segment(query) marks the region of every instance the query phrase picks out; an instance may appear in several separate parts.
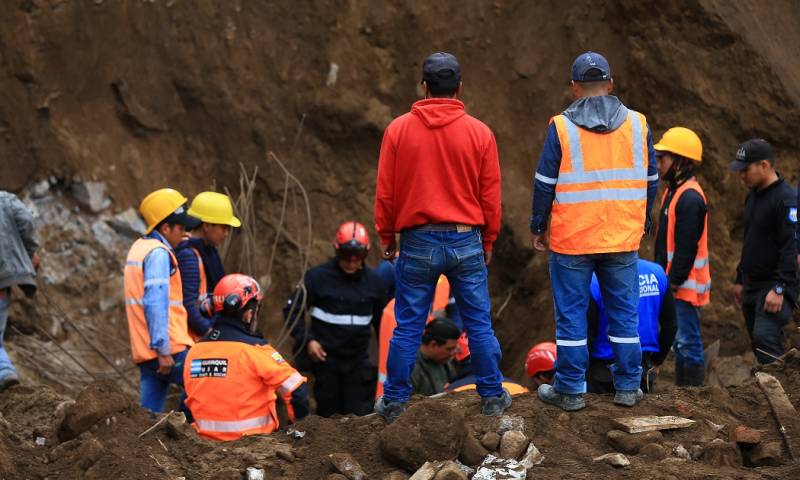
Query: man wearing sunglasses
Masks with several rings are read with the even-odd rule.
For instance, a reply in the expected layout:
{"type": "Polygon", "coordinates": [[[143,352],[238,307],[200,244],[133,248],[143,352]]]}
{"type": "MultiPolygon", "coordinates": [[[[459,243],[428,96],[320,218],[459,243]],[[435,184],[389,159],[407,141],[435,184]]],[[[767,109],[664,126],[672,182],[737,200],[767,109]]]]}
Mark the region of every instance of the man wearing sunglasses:
{"type": "Polygon", "coordinates": [[[369,343],[373,327],[377,332],[383,309],[387,302],[385,287],[377,273],[363,264],[371,246],[366,228],[358,222],[348,221],[339,226],[334,240],[335,256],[328,261],[309,270],[302,285],[297,288],[284,307],[284,317],[295,341],[296,364],[300,370],[310,370],[314,378],[314,397],[317,403],[317,414],[326,417],[336,414],[352,414],[363,415],[371,412],[377,377],[375,367],[369,363],[369,343]],[[310,325],[306,328],[306,311],[310,317],[310,325]]]}

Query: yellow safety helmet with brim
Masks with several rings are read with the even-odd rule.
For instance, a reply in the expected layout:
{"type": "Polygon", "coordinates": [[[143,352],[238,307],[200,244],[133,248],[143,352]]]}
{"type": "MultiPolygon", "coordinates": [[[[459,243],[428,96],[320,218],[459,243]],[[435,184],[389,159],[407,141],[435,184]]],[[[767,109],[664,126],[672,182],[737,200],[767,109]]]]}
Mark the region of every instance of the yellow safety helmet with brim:
{"type": "Polygon", "coordinates": [[[693,131],[684,127],[676,126],[666,131],[663,135],[659,142],[654,145],[654,149],[658,152],[670,152],[698,162],[702,162],[702,143],[698,135],[693,131]]]}
{"type": "Polygon", "coordinates": [[[187,214],[185,206],[188,199],[179,192],[170,188],[163,188],[150,193],[142,201],[139,207],[139,210],[147,225],[146,233],[150,233],[160,223],[170,217],[174,218],[174,222],[184,225],[188,229],[196,228],[200,224],[200,220],[187,214]]]}
{"type": "Polygon", "coordinates": [[[236,228],[241,227],[241,222],[234,214],[232,202],[227,195],[216,192],[201,192],[194,198],[188,211],[189,214],[200,219],[203,222],[211,224],[226,225],[236,228]]]}

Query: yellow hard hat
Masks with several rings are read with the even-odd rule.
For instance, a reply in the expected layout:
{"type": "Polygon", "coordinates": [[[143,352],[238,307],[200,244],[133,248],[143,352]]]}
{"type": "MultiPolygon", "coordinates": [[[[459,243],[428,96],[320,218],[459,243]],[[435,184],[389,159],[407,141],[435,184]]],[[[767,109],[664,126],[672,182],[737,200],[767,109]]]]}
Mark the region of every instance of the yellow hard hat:
{"type": "Polygon", "coordinates": [[[175,217],[176,222],[184,225],[190,228],[195,227],[199,224],[199,220],[195,219],[187,215],[184,207],[188,199],[179,192],[170,188],[163,188],[150,193],[142,201],[139,207],[139,210],[147,225],[146,233],[150,233],[158,224],[172,215],[175,217]]]}
{"type": "Polygon", "coordinates": [[[702,162],[702,143],[698,135],[693,131],[684,127],[673,127],[666,131],[658,143],[653,146],[656,151],[670,152],[699,162],[702,162]]]}
{"type": "Polygon", "coordinates": [[[211,224],[228,225],[235,228],[241,226],[241,221],[234,215],[232,202],[227,195],[215,192],[202,192],[195,197],[192,202],[188,212],[191,215],[198,218],[203,222],[211,224]]]}

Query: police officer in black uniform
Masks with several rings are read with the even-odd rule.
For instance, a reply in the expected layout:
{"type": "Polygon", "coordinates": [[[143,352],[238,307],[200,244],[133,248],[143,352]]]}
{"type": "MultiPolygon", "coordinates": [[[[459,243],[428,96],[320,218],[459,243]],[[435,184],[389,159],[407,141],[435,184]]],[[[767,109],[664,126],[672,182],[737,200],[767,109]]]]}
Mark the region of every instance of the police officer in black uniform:
{"type": "Polygon", "coordinates": [[[750,189],[745,204],[744,240],[733,293],[736,303],[741,306],[756,357],[761,364],[771,363],[784,353],[783,338],[783,327],[791,318],[792,310],[797,304],[798,290],[796,233],[797,229],[797,197],[793,188],[787,184],[775,169],[772,147],[765,139],[751,139],[741,145],[736,154],[736,158],[730,165],[730,169],[739,172],[743,183],[750,189]]]}
{"type": "Polygon", "coordinates": [[[351,221],[343,224],[338,229],[334,243],[336,256],[328,261],[309,270],[305,276],[303,287],[296,289],[284,308],[284,315],[295,341],[296,364],[300,370],[310,370],[314,378],[313,392],[317,405],[317,414],[326,417],[336,414],[351,414],[364,415],[372,411],[378,371],[369,361],[369,344],[373,327],[377,334],[383,310],[387,302],[385,287],[377,273],[364,264],[370,245],[367,229],[360,223],[351,221]],[[311,317],[310,326],[306,328],[305,322],[306,312],[311,317]]]}

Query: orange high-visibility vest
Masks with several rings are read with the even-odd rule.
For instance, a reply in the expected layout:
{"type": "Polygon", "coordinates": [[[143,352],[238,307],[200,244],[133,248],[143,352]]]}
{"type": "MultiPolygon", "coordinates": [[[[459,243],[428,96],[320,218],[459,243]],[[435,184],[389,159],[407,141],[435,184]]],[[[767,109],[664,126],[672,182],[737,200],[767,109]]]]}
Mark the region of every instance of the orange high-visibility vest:
{"type": "Polygon", "coordinates": [[[554,179],[537,174],[536,179],[555,186],[555,198],[552,209],[550,229],[550,248],[557,253],[576,255],[637,251],[644,231],[647,198],[648,162],[646,118],[640,113],[628,109],[627,119],[617,130],[607,133],[598,133],[579,127],[562,114],[552,117],[551,122],[555,123],[561,147],[562,156],[558,178],[554,179]]]}
{"type": "MultiPolygon", "coordinates": [[[[707,305],[710,301],[711,275],[707,239],[707,214],[704,220],[703,232],[698,242],[698,247],[693,266],[686,281],[676,291],[675,298],[688,302],[697,307],[707,305]]],[[[675,239],[676,207],[681,196],[685,191],[692,189],[699,193],[705,202],[706,198],[702,189],[696,179],[692,178],[688,180],[679,187],[672,198],[668,211],[667,238],[667,262],[666,273],[669,274],[672,264],[676,244],[675,239]]],[[[665,190],[661,205],[662,209],[669,193],[665,190]]]]}
{"type": "Polygon", "coordinates": [[[144,261],[150,252],[157,248],[163,248],[169,253],[174,272],[170,275],[169,286],[169,298],[168,331],[171,354],[179,353],[195,343],[188,334],[187,313],[183,304],[182,284],[175,255],[159,240],[148,238],[139,238],[132,246],[128,254],[124,271],[124,284],[126,311],[128,322],[133,360],[136,364],[157,358],[158,353],[150,348],[151,337],[148,328],[143,304],[144,294],[144,261]]]}
{"type": "MultiPolygon", "coordinates": [[[[383,393],[383,385],[386,379],[387,373],[387,364],[389,347],[393,332],[396,327],[395,306],[395,301],[393,298],[384,308],[379,331],[378,360],[378,379],[376,389],[376,398],[380,397],[383,393]]],[[[435,319],[434,314],[440,311],[444,311],[449,303],[450,293],[450,287],[449,282],[446,277],[442,275],[437,282],[433,303],[426,324],[435,319]]]]}
{"type": "MultiPolygon", "coordinates": [[[[529,389],[521,385],[514,382],[504,381],[502,383],[502,387],[508,391],[510,395],[515,395],[523,393],[528,393],[529,389]]],[[[451,390],[447,390],[449,393],[453,393],[467,391],[476,389],[476,383],[463,385],[451,390]]]]}
{"type": "Polygon", "coordinates": [[[247,435],[272,433],[279,425],[275,400],[279,395],[288,405],[292,392],[306,381],[271,345],[254,345],[233,341],[202,341],[190,350],[186,358],[186,366],[183,373],[184,384],[187,397],[185,401],[195,420],[193,426],[200,435],[211,439],[225,441],[235,440],[247,435]]]}
{"type": "MultiPolygon", "coordinates": [[[[208,291],[207,280],[204,264],[200,253],[196,248],[191,248],[197,258],[198,264],[198,268],[200,280],[197,298],[197,304],[200,305],[202,301],[210,295],[208,291]]],[[[204,332],[195,332],[191,329],[189,329],[189,333],[192,339],[196,342],[206,333],[204,332]]]]}

